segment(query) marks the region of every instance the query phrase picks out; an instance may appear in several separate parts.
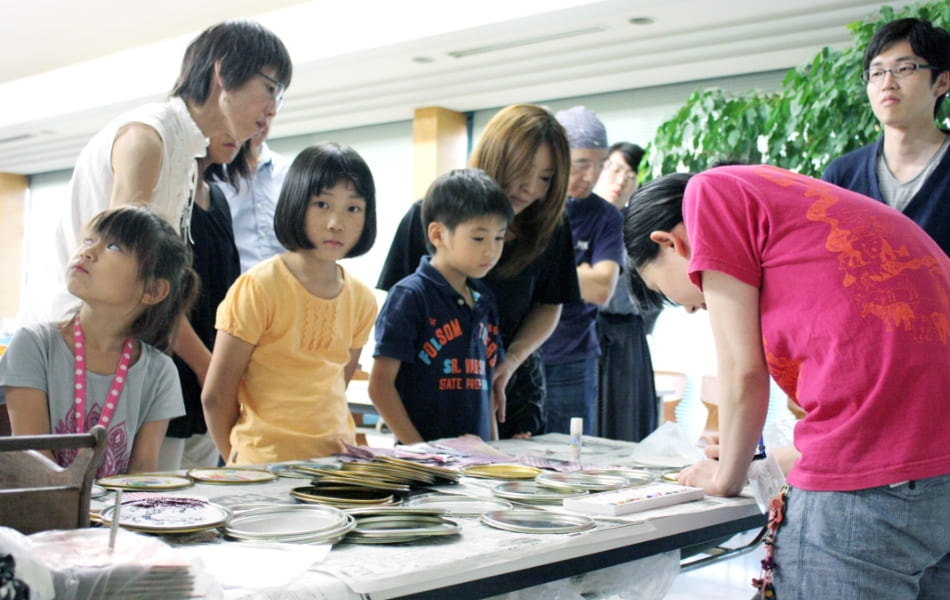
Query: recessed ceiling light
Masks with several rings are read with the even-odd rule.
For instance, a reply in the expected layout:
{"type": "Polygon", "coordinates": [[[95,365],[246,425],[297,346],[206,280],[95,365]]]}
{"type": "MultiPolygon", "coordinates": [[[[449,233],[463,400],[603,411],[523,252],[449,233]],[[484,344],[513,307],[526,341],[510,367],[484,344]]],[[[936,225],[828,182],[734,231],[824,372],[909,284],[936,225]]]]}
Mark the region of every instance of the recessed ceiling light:
{"type": "Polygon", "coordinates": [[[629,22],[634,25],[650,25],[655,22],[653,18],[649,17],[634,17],[629,19],[629,22]]]}

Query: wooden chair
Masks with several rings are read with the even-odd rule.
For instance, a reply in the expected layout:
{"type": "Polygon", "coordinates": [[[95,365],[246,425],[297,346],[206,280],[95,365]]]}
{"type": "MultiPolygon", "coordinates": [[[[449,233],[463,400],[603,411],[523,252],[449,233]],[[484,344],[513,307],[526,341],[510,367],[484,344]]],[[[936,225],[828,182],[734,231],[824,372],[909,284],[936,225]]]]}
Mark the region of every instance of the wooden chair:
{"type": "Polygon", "coordinates": [[[656,392],[661,404],[659,414],[663,414],[663,422],[669,421],[676,422],[675,410],[677,406],[682,400],[685,393],[688,378],[685,373],[670,371],[654,371],[654,379],[656,392]]]}
{"type": "Polygon", "coordinates": [[[51,529],[72,529],[88,526],[92,483],[106,447],[106,431],[101,425],[84,434],[20,436],[0,438],[0,525],[14,528],[25,534],[51,529]],[[69,467],[63,468],[35,450],[56,450],[78,448],[77,456],[69,467]]]}
{"type": "Polygon", "coordinates": [[[5,403],[0,403],[0,436],[7,436],[11,435],[12,431],[7,407],[5,403]]]}

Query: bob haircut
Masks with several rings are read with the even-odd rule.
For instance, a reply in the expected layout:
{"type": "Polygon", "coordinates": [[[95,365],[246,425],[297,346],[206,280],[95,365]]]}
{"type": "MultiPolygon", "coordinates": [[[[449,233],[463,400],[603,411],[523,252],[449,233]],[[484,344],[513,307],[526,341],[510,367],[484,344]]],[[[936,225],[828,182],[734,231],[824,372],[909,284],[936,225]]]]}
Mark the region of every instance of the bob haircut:
{"type": "Polygon", "coordinates": [[[631,298],[643,312],[660,309],[667,304],[674,304],[666,296],[648,288],[638,274],[638,269],[657,258],[660,247],[649,237],[653,231],[670,231],[683,221],[682,202],[687,184],[693,173],[678,173],[661,177],[646,184],[633,195],[624,210],[624,222],[623,226],[624,244],[627,254],[627,269],[629,273],[629,287],[631,298]]]}
{"type": "Polygon", "coordinates": [[[607,155],[609,157],[615,152],[619,152],[623,157],[624,161],[629,168],[633,170],[635,175],[638,172],[640,163],[644,156],[645,152],[643,148],[638,145],[627,142],[617,142],[608,148],[607,155]]]}
{"type": "MultiPolygon", "coordinates": [[[[934,67],[931,71],[932,83],[936,81],[940,74],[950,70],[950,34],[943,28],[933,26],[930,22],[915,18],[906,18],[889,22],[881,27],[875,32],[866,49],[863,61],[863,70],[867,70],[872,60],[893,44],[905,40],[909,43],[913,51],[930,65],[934,67]]],[[[945,95],[940,95],[935,99],[934,112],[935,118],[945,95]]]]}
{"type": "Polygon", "coordinates": [[[570,151],[565,131],[552,114],[543,107],[529,104],[518,104],[503,108],[489,121],[469,161],[470,166],[482,169],[507,192],[521,175],[530,171],[535,154],[542,144],[547,144],[553,156],[554,173],[546,194],[515,217],[513,228],[519,243],[511,249],[510,259],[493,270],[503,279],[510,278],[518,274],[547,248],[553,233],[562,219],[567,198],[567,187],[570,169],[570,151]]]}
{"type": "MultiPolygon", "coordinates": [[[[437,178],[429,188],[422,203],[421,214],[424,230],[428,232],[428,226],[434,222],[442,223],[451,231],[464,222],[484,216],[497,216],[504,219],[506,228],[514,219],[514,214],[509,197],[490,176],[480,169],[468,168],[453,170],[437,178]]],[[[426,246],[433,255],[436,249],[426,235],[426,246]]]]}
{"type": "Polygon", "coordinates": [[[350,258],[365,254],[374,244],[377,230],[375,184],[369,167],[357,152],[348,146],[335,143],[324,143],[306,148],[295,159],[289,169],[280,192],[274,218],[274,226],[277,239],[286,248],[291,251],[314,248],[312,241],[308,238],[305,229],[305,216],[312,197],[344,180],[351,182],[360,196],[364,199],[366,207],[364,223],[360,238],[345,258],[350,258]]]}
{"type": "Polygon", "coordinates": [[[170,225],[145,207],[133,206],[123,206],[101,212],[91,219],[83,230],[94,234],[107,243],[115,243],[127,250],[131,250],[138,262],[138,281],[147,287],[157,280],[163,279],[169,281],[168,295],[160,302],[147,306],[131,325],[127,335],[166,352],[170,350],[179,315],[189,312],[198,294],[199,278],[191,266],[192,257],[189,247],[170,225]]]}
{"type": "Polygon", "coordinates": [[[225,90],[232,90],[242,86],[263,68],[272,67],[276,72],[276,78],[285,88],[289,86],[292,75],[292,64],[289,54],[281,40],[274,34],[255,22],[244,20],[234,20],[220,23],[207,29],[190,43],[183,58],[180,74],[170,94],[202,106],[208,99],[216,63],[220,63],[220,72],[225,90]]]}

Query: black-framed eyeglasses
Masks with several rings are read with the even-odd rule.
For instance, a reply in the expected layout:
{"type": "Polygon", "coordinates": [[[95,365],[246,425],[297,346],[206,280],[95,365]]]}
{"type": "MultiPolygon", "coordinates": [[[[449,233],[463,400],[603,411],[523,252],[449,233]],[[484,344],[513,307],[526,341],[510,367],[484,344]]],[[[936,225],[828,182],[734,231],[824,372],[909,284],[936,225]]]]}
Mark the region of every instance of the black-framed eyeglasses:
{"type": "Polygon", "coordinates": [[[908,62],[902,62],[889,69],[885,69],[880,67],[873,67],[862,72],[861,77],[866,83],[872,83],[877,84],[883,82],[886,74],[889,72],[894,79],[904,79],[914,74],[920,69],[935,69],[930,65],[908,62]]]}
{"type": "Polygon", "coordinates": [[[276,112],[280,110],[283,104],[284,98],[284,93],[286,89],[285,85],[272,77],[258,70],[256,74],[262,77],[272,84],[273,87],[269,87],[268,90],[271,99],[275,101],[276,105],[276,112]]]}

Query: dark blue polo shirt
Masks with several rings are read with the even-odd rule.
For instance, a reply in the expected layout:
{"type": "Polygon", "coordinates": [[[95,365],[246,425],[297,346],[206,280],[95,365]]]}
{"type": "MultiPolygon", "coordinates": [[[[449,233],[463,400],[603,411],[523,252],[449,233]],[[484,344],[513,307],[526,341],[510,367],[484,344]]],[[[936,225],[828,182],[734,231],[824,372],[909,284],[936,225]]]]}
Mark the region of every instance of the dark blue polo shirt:
{"type": "MultiPolygon", "coordinates": [[[[588,263],[592,265],[605,260],[616,262],[618,266],[623,264],[623,217],[616,207],[594,193],[583,199],[569,198],[566,211],[571,226],[574,244],[575,264],[588,263]]],[[[601,355],[596,332],[596,318],[599,310],[597,305],[581,300],[563,303],[560,320],[555,330],[541,347],[543,359],[546,366],[584,360],[601,355]]]]}
{"type": "Polygon", "coordinates": [[[391,288],[376,321],[374,357],[383,356],[399,360],[401,364],[396,380],[396,388],[413,424],[425,441],[474,433],[486,441],[490,439],[492,369],[504,359],[498,325],[498,309],[493,294],[480,280],[468,279],[475,301],[474,307],[469,308],[465,301],[430,263],[427,256],[422,258],[415,273],[403,279],[391,288]]]}

